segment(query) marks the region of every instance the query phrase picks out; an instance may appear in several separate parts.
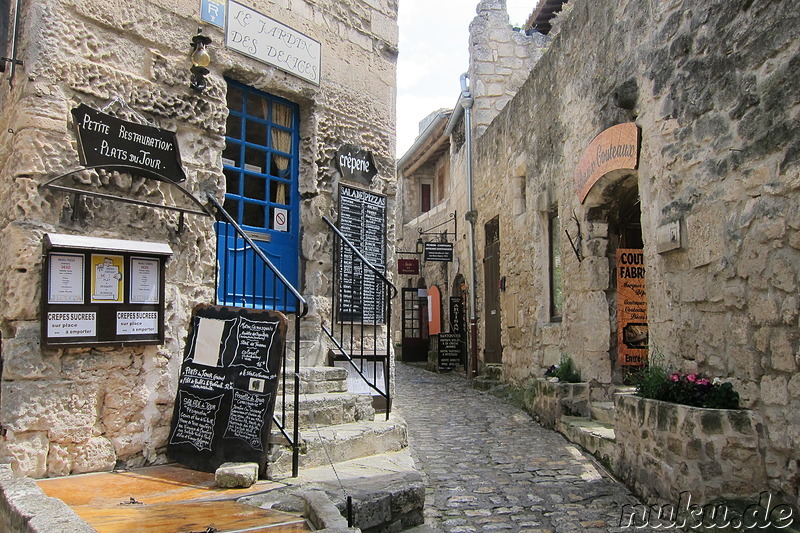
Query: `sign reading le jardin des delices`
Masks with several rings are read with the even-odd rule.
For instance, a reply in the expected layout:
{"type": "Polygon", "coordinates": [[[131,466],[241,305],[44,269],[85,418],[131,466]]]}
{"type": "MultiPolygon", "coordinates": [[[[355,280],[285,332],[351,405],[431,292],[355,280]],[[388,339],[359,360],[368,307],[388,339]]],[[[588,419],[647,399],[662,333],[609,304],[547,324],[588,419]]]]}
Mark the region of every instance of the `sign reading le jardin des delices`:
{"type": "Polygon", "coordinates": [[[133,122],[126,121],[91,108],[84,103],[72,110],[78,136],[80,161],[85,167],[100,167],[110,170],[120,171],[169,182],[183,182],[186,178],[182,167],[175,132],[133,122]]]}

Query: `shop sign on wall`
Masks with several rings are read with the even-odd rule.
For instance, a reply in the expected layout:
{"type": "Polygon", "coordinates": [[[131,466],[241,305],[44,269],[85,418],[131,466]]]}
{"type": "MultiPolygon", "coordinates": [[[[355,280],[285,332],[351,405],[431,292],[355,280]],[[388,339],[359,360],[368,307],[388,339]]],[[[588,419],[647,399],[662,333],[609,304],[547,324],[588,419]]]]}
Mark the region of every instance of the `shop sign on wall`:
{"type": "Polygon", "coordinates": [[[226,37],[226,47],[316,84],[320,84],[321,60],[321,43],[269,17],[236,2],[229,0],[228,6],[226,37]]]}
{"type": "Polygon", "coordinates": [[[43,275],[42,330],[43,343],[48,346],[83,346],[127,344],[161,344],[164,338],[164,270],[166,261],[173,253],[166,244],[55,234],[47,234],[44,239],[45,255],[43,275]]]}
{"type": "Polygon", "coordinates": [[[647,361],[649,342],[649,332],[647,310],[647,299],[645,279],[646,272],[643,250],[639,249],[618,249],[616,257],[617,263],[617,322],[618,364],[623,365],[643,365],[647,361]]]}
{"type": "Polygon", "coordinates": [[[621,123],[603,131],[594,138],[584,152],[579,161],[574,174],[574,179],[579,198],[582,204],[592,188],[604,175],[616,170],[633,170],[638,167],[639,147],[639,129],[635,123],[621,123]]]}
{"type": "Polygon", "coordinates": [[[335,159],[336,167],[342,175],[345,180],[354,181],[366,185],[370,185],[373,178],[377,175],[377,171],[372,152],[360,149],[352,145],[346,144],[341,147],[335,154],[335,159]]]}
{"type": "MultiPolygon", "coordinates": [[[[386,196],[340,184],[339,205],[339,229],[367,260],[374,266],[384,272],[386,267],[386,196]]],[[[372,270],[367,268],[347,246],[342,244],[339,253],[339,288],[339,320],[343,322],[384,323],[385,293],[380,279],[372,270]]]]}
{"type": "Polygon", "coordinates": [[[122,120],[82,104],[72,110],[78,137],[80,161],[85,166],[101,166],[107,169],[130,173],[169,182],[181,182],[186,179],[181,160],[175,133],[151,126],[122,120]]]}
{"type": "Polygon", "coordinates": [[[453,262],[453,243],[449,242],[426,242],[424,246],[424,260],[426,261],[453,262]]]}
{"type": "Polygon", "coordinates": [[[419,259],[398,259],[398,274],[405,275],[419,275],[419,259]]]}
{"type": "Polygon", "coordinates": [[[287,325],[286,316],[275,311],[204,305],[195,308],[185,349],[173,414],[168,449],[169,458],[195,469],[213,473],[223,462],[257,462],[264,475],[269,447],[268,443],[287,325]]]}

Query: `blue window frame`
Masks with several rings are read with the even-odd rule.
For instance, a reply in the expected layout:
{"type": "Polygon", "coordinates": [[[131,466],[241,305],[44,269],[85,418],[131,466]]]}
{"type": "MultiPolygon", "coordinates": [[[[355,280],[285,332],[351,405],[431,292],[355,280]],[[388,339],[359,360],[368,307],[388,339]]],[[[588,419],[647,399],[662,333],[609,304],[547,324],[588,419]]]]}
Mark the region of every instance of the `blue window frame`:
{"type": "MultiPolygon", "coordinates": [[[[225,209],[250,236],[290,282],[297,287],[299,256],[299,193],[297,184],[299,168],[299,107],[292,102],[228,79],[227,101],[229,112],[226,128],[226,144],[223,153],[223,170],[226,180],[225,209]]],[[[271,275],[263,272],[263,267],[252,257],[253,251],[242,241],[237,242],[227,224],[218,221],[217,228],[220,262],[220,276],[217,294],[219,303],[225,305],[243,305],[270,308],[282,306],[283,290],[276,288],[271,275]]]]}

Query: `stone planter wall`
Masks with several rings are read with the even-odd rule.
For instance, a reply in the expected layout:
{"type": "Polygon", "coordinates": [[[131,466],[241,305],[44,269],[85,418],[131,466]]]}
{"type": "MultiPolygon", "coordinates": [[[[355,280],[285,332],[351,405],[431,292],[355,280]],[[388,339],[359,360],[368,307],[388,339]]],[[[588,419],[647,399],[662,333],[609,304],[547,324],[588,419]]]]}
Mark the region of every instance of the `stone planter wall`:
{"type": "Polygon", "coordinates": [[[765,435],[760,415],[756,411],[741,410],[705,409],[646,399],[633,395],[616,395],[616,438],[619,460],[614,470],[633,490],[647,499],[659,498],[677,502],[682,491],[690,491],[693,501],[702,505],[718,498],[752,496],[768,486],[764,457],[765,435]]]}
{"type": "Polygon", "coordinates": [[[555,429],[558,421],[562,415],[569,415],[585,417],[590,417],[590,406],[592,401],[600,401],[608,399],[609,390],[611,386],[594,381],[586,383],[576,383],[552,382],[545,378],[537,378],[534,383],[534,395],[531,406],[527,406],[534,417],[544,426],[551,429],[555,429]]]}

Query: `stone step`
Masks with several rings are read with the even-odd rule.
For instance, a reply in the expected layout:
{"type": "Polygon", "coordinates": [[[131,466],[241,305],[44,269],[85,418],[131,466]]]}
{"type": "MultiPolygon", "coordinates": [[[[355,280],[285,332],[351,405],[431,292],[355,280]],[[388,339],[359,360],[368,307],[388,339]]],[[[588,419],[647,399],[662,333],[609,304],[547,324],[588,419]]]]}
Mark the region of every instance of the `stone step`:
{"type": "MultiPolygon", "coordinates": [[[[312,367],[301,367],[299,372],[300,376],[300,389],[301,393],[310,394],[343,392],[347,392],[348,388],[347,383],[348,374],[346,369],[329,366],[316,366],[312,367]]],[[[294,380],[290,370],[286,380],[286,391],[289,395],[294,392],[294,380]]],[[[279,380],[279,395],[283,392],[279,380]]]]}
{"type": "MultiPolygon", "coordinates": [[[[342,392],[334,393],[317,393],[311,394],[301,393],[299,399],[299,425],[301,429],[345,424],[354,422],[371,421],[375,419],[375,410],[372,405],[373,400],[371,395],[342,392]]],[[[293,402],[293,396],[289,396],[287,407],[287,428],[293,428],[292,414],[289,408],[293,402]]],[[[281,407],[283,397],[278,395],[276,405],[281,407]]]]}
{"type": "Polygon", "coordinates": [[[422,524],[425,495],[425,484],[412,459],[408,448],[399,451],[373,455],[336,464],[335,470],[329,465],[301,470],[299,477],[284,480],[287,486],[271,491],[243,498],[240,502],[268,509],[276,508],[291,512],[305,513],[307,505],[301,505],[310,491],[323,491],[331,509],[314,510],[310,517],[316,528],[333,527],[338,523],[343,530],[346,526],[347,495],[352,497],[354,527],[364,530],[381,531],[401,531],[422,524]],[[325,519],[314,521],[314,515],[325,519]]]}
{"type": "Polygon", "coordinates": [[[616,440],[613,426],[589,418],[569,416],[561,416],[556,429],[572,442],[579,445],[605,464],[611,464],[616,456],[616,440]]]}
{"type": "MultiPolygon", "coordinates": [[[[301,450],[299,464],[302,470],[365,457],[378,454],[399,451],[407,447],[408,443],[407,427],[404,420],[393,413],[388,420],[363,421],[305,430],[301,431],[301,450]]],[[[289,446],[272,446],[267,469],[269,479],[282,479],[291,476],[292,451],[289,446]]]]}
{"type": "Polygon", "coordinates": [[[616,418],[616,412],[614,403],[610,401],[604,401],[602,402],[592,402],[590,406],[590,411],[591,419],[612,426],[614,425],[616,418]]]}

